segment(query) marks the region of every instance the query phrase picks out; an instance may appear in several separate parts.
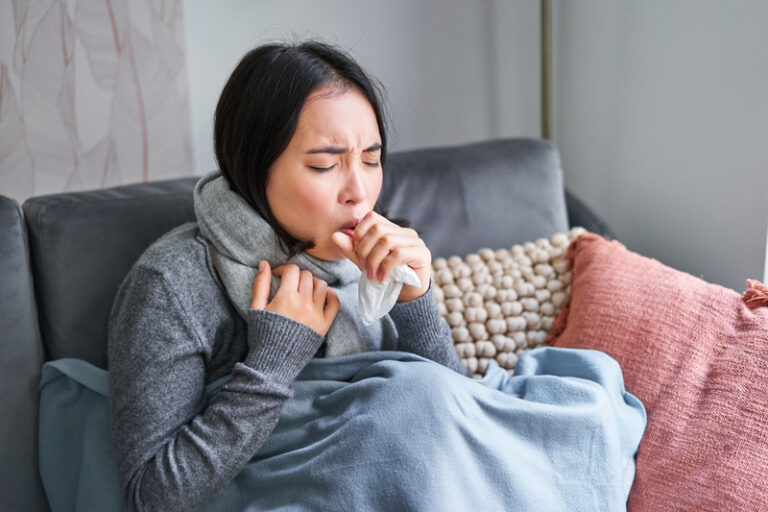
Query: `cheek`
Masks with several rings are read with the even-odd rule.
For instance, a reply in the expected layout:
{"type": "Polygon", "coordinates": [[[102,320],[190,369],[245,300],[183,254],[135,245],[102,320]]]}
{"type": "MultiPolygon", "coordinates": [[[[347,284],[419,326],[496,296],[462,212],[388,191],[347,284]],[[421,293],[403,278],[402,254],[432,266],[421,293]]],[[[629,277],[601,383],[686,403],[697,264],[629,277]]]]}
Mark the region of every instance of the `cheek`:
{"type": "Polygon", "coordinates": [[[381,190],[383,181],[383,175],[380,167],[377,172],[371,173],[371,177],[368,183],[368,191],[369,197],[372,203],[371,208],[373,205],[377,200],[381,190]]]}
{"type": "Polygon", "coordinates": [[[335,196],[335,190],[328,186],[323,186],[320,184],[307,183],[297,191],[297,206],[302,210],[304,216],[311,216],[306,218],[315,219],[319,220],[329,215],[333,208],[335,196]]]}
{"type": "Polygon", "coordinates": [[[286,173],[273,180],[269,181],[267,185],[267,196],[273,213],[282,226],[295,236],[304,237],[311,235],[311,223],[325,216],[323,212],[326,193],[318,184],[304,179],[299,179],[286,173]]]}

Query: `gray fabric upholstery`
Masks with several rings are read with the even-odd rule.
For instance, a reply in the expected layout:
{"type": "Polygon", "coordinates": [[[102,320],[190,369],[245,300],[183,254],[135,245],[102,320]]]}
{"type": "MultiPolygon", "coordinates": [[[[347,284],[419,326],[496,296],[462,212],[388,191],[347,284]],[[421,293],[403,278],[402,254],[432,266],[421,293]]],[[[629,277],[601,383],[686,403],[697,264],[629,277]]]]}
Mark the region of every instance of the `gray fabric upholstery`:
{"type": "Polygon", "coordinates": [[[566,200],[569,222],[570,226],[579,226],[584,228],[591,232],[599,234],[611,239],[614,238],[613,232],[605,221],[601,218],[579,198],[566,189],[566,200]]]}
{"type": "Polygon", "coordinates": [[[421,234],[434,257],[467,254],[482,247],[501,248],[568,230],[568,222],[559,156],[555,148],[547,141],[535,139],[508,139],[442,148],[416,150],[392,155],[385,167],[384,182],[380,202],[390,217],[407,217],[421,234]]]}
{"type": "Polygon", "coordinates": [[[50,358],[76,357],[106,368],[106,328],[108,314],[118,287],[130,268],[147,246],[165,232],[180,224],[193,219],[191,191],[196,179],[185,179],[133,185],[87,192],[60,194],[31,198],[24,203],[23,208],[27,219],[41,330],[50,358]]]}
{"type": "Polygon", "coordinates": [[[32,511],[49,509],[39,477],[37,454],[37,429],[38,385],[43,357],[43,351],[38,328],[33,289],[32,276],[30,272],[28,247],[21,208],[11,199],[0,196],[0,390],[0,489],[0,509],[32,511]]]}
{"type": "MultiPolygon", "coordinates": [[[[23,204],[29,228],[42,334],[51,358],[78,357],[102,367],[106,367],[105,340],[107,316],[116,290],[132,264],[150,243],[174,226],[193,219],[191,192],[195,178],[134,185],[102,190],[32,198],[23,204]]],[[[558,153],[549,142],[530,139],[511,139],[440,148],[393,153],[386,165],[380,204],[390,216],[404,216],[410,219],[436,257],[473,252],[481,247],[505,247],[568,229],[568,223],[558,153]]]]}

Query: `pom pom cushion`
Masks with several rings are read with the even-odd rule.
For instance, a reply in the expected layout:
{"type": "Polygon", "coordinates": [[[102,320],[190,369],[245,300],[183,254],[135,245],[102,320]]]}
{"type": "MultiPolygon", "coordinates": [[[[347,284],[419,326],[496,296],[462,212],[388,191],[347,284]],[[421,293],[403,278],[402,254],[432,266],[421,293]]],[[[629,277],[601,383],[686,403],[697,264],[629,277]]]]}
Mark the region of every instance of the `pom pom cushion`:
{"type": "Polygon", "coordinates": [[[495,250],[484,248],[464,257],[436,258],[433,263],[433,289],[442,317],[451,327],[452,338],[465,366],[478,378],[484,375],[492,359],[512,373],[519,357],[527,350],[543,345],[557,315],[568,296],[570,277],[565,256],[569,242],[584,232],[584,228],[574,228],[568,233],[557,233],[549,239],[542,238],[506,249],[495,250]]]}
{"type": "Polygon", "coordinates": [[[646,407],[649,422],[637,455],[636,478],[627,504],[630,511],[689,510],[768,510],[768,313],[766,288],[753,280],[743,298],[729,289],[709,283],[627,250],[623,245],[586,232],[570,245],[566,255],[572,272],[570,296],[553,325],[549,339],[554,346],[597,349],[614,357],[623,369],[627,391],[638,397],[646,407]]]}

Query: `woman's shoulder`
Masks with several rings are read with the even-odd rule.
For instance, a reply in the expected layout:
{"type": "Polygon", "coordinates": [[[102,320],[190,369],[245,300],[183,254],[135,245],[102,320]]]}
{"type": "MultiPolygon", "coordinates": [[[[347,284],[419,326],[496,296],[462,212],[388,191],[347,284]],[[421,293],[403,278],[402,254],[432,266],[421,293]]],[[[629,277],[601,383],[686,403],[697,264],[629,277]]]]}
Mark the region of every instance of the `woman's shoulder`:
{"type": "Polygon", "coordinates": [[[134,265],[133,271],[141,270],[161,275],[167,282],[175,283],[180,280],[193,279],[198,280],[210,276],[210,265],[207,248],[199,235],[197,223],[192,222],[181,225],[166,233],[149,246],[134,265]]]}
{"type": "Polygon", "coordinates": [[[126,277],[116,298],[115,312],[125,309],[131,311],[138,307],[165,312],[166,316],[182,315],[185,322],[192,322],[194,330],[204,330],[210,326],[216,327],[222,322],[230,322],[235,315],[223,289],[214,278],[207,246],[201,236],[196,223],[188,223],[175,228],[158,239],[145,250],[126,277]]]}

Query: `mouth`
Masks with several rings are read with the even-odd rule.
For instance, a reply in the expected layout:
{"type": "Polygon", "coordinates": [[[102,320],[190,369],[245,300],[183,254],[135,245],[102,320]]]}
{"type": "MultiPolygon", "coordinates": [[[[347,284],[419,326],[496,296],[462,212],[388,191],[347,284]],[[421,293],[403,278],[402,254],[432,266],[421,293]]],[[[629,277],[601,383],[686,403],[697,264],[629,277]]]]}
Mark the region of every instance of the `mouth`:
{"type": "Polygon", "coordinates": [[[357,226],[360,222],[361,219],[355,218],[343,225],[338,230],[346,234],[351,237],[352,237],[354,231],[357,226]]]}

